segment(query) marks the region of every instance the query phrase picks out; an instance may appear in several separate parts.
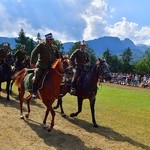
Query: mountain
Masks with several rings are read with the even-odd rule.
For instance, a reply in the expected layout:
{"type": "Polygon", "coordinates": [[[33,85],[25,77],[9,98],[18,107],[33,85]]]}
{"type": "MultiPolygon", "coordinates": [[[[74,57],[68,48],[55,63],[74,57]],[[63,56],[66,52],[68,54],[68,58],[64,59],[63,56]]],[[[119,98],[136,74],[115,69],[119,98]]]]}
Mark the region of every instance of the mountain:
{"type": "MultiPolygon", "coordinates": [[[[100,38],[87,41],[86,41],[89,47],[93,49],[97,57],[98,56],[102,56],[104,51],[109,50],[111,55],[115,55],[120,56],[120,54],[122,54],[124,50],[127,50],[125,49],[130,48],[132,52],[133,58],[133,60],[139,60],[142,55],[143,55],[144,51],[142,50],[134,44],[131,40],[127,38],[123,40],[121,40],[117,37],[116,37],[105,36],[100,38]]],[[[73,44],[74,43],[72,43],[64,43],[64,49],[67,53],[73,44]]]]}
{"type": "Polygon", "coordinates": [[[139,49],[143,52],[146,52],[144,51],[150,49],[150,46],[143,44],[139,44],[137,45],[136,45],[138,49],[139,49]]]}
{"type": "MultiPolygon", "coordinates": [[[[111,55],[115,55],[120,56],[120,54],[122,54],[125,49],[130,48],[132,52],[133,58],[133,60],[139,60],[140,58],[143,54],[145,50],[150,49],[150,46],[144,45],[145,44],[136,45],[128,38],[123,39],[125,40],[121,40],[117,37],[105,36],[100,38],[87,41],[86,41],[89,47],[92,48],[97,57],[100,56],[102,56],[104,51],[109,50],[111,55]]],[[[14,49],[16,44],[15,39],[16,38],[0,37],[0,44],[4,42],[6,42],[10,43],[10,47],[13,49],[14,49]]],[[[64,52],[69,52],[70,48],[72,47],[74,43],[72,42],[67,42],[63,44],[64,46],[64,52]]]]}
{"type": "Polygon", "coordinates": [[[14,49],[16,45],[15,38],[4,37],[0,37],[0,44],[6,42],[8,42],[10,45],[11,49],[14,49]]]}

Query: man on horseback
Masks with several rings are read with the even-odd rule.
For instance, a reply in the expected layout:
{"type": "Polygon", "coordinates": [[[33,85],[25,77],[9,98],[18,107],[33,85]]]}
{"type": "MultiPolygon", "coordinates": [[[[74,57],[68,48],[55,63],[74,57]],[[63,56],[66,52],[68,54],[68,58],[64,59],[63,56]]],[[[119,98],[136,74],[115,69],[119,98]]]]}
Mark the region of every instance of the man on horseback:
{"type": "Polygon", "coordinates": [[[3,63],[4,64],[5,59],[7,55],[9,52],[9,47],[8,43],[3,43],[3,46],[0,50],[0,65],[1,67],[3,63]]]}
{"type": "Polygon", "coordinates": [[[75,71],[74,75],[72,79],[71,88],[70,94],[73,95],[77,94],[76,93],[76,85],[78,77],[80,76],[82,71],[86,69],[86,65],[89,61],[89,56],[86,50],[86,42],[83,40],[80,44],[80,49],[76,49],[71,55],[70,58],[72,65],[75,69],[75,71]]]}
{"type": "Polygon", "coordinates": [[[60,54],[58,50],[57,49],[57,48],[53,43],[54,38],[53,37],[52,33],[50,33],[45,35],[46,40],[43,42],[38,44],[34,49],[31,54],[30,65],[31,63],[31,68],[35,68],[36,66],[35,78],[33,82],[33,87],[32,98],[36,98],[36,93],[38,89],[38,84],[43,74],[45,74],[50,67],[51,69],[51,65],[55,62],[56,59],[60,57],[60,54]]]}
{"type": "Polygon", "coordinates": [[[14,53],[15,63],[15,71],[19,71],[25,67],[24,64],[26,60],[26,54],[25,49],[25,45],[21,45],[19,50],[18,50],[14,53]]]}

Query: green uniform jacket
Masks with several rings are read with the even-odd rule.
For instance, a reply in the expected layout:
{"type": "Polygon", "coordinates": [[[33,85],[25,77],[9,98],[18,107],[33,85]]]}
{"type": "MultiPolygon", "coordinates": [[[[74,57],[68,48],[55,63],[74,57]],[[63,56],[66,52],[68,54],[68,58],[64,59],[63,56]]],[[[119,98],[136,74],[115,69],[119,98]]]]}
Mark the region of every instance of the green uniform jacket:
{"type": "Polygon", "coordinates": [[[30,63],[35,65],[39,68],[41,68],[48,69],[51,65],[56,59],[57,58],[59,58],[59,51],[58,51],[56,46],[53,45],[49,46],[44,42],[43,43],[39,43],[33,50],[31,54],[31,56],[30,63]]]}
{"type": "Polygon", "coordinates": [[[26,59],[26,52],[25,51],[17,50],[14,55],[14,57],[16,61],[16,62],[20,63],[26,59]]]}
{"type": "Polygon", "coordinates": [[[0,48],[0,61],[4,60],[5,59],[7,54],[9,50],[6,51],[6,50],[2,48],[1,50],[0,48]]]}
{"type": "Polygon", "coordinates": [[[89,56],[87,52],[85,51],[83,51],[79,49],[75,50],[71,55],[70,58],[73,65],[74,67],[75,65],[80,68],[81,67],[83,67],[88,61],[89,63],[89,56]]]}

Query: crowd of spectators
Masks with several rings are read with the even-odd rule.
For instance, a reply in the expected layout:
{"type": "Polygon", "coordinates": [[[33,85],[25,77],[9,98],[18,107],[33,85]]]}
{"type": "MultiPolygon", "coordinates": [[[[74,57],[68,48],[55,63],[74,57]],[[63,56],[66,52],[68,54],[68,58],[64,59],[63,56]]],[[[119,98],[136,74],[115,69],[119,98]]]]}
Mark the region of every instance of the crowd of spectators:
{"type": "Polygon", "coordinates": [[[114,83],[124,85],[132,86],[137,87],[150,88],[150,75],[145,75],[135,74],[131,74],[123,73],[125,74],[121,73],[114,73],[113,72],[112,77],[111,83],[114,83]]]}

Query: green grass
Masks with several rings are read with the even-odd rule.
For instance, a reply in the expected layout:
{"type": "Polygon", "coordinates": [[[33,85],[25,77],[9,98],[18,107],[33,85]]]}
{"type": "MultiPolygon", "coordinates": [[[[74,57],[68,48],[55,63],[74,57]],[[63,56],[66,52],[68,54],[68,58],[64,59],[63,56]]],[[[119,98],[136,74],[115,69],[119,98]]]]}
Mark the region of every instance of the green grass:
{"type": "MultiPolygon", "coordinates": [[[[124,135],[132,139],[148,146],[150,146],[150,90],[144,90],[139,88],[135,89],[128,89],[116,87],[114,87],[107,85],[103,84],[102,87],[100,85],[96,98],[96,102],[95,107],[96,117],[97,123],[101,126],[102,126],[113,129],[116,132],[124,135]]],[[[74,96],[70,96],[69,94],[64,97],[64,99],[63,104],[65,112],[66,112],[68,116],[72,111],[76,111],[77,110],[77,106],[76,97],[74,96]]],[[[89,102],[90,101],[86,100],[83,103],[83,110],[81,114],[79,114],[78,118],[85,120],[88,122],[91,122],[91,114],[90,109],[89,102]]]]}
{"type": "Polygon", "coordinates": [[[144,91],[139,89],[135,90],[131,89],[127,89],[116,87],[112,87],[107,85],[103,85],[101,89],[101,87],[99,87],[100,90],[98,91],[96,105],[96,115],[98,116],[98,120],[102,125],[107,126],[116,130],[130,137],[138,140],[141,141],[146,144],[150,146],[150,90],[144,91]]]}

